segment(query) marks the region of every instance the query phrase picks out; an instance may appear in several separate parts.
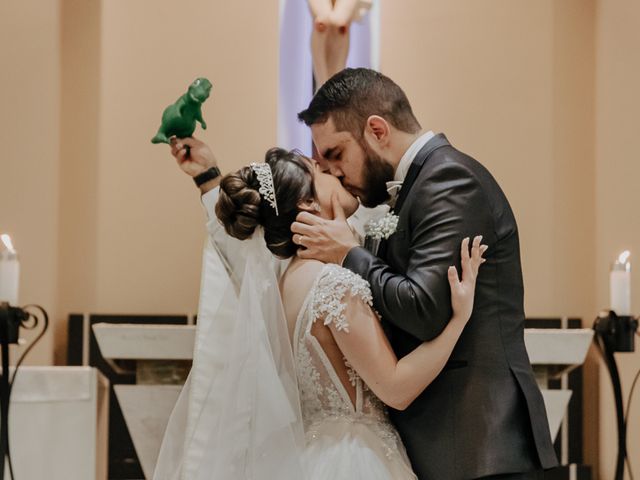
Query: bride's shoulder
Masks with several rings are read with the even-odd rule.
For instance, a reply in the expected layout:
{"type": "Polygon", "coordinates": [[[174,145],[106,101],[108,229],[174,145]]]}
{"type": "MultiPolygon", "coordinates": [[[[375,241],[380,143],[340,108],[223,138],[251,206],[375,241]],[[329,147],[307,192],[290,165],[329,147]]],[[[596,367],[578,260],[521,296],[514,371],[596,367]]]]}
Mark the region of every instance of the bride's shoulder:
{"type": "Polygon", "coordinates": [[[296,260],[291,262],[283,274],[280,280],[280,287],[285,298],[297,298],[309,291],[324,268],[325,264],[315,260],[296,260]]]}
{"type": "Polygon", "coordinates": [[[365,304],[372,307],[372,296],[369,283],[356,273],[337,265],[326,264],[317,278],[317,284],[314,290],[311,305],[314,318],[323,318],[324,324],[334,323],[338,329],[348,331],[348,325],[346,315],[346,307],[353,302],[365,304]]]}
{"type": "Polygon", "coordinates": [[[326,264],[319,261],[310,259],[308,260],[298,260],[290,263],[288,267],[284,273],[282,278],[283,282],[292,283],[297,283],[303,279],[307,279],[307,280],[316,278],[322,271],[326,264]]]}
{"type": "Polygon", "coordinates": [[[314,289],[317,297],[327,296],[336,297],[341,300],[348,294],[366,299],[371,297],[370,287],[367,281],[357,274],[345,268],[335,264],[327,264],[314,260],[303,260],[291,264],[283,276],[282,281],[283,287],[296,288],[307,286],[314,289]]]}

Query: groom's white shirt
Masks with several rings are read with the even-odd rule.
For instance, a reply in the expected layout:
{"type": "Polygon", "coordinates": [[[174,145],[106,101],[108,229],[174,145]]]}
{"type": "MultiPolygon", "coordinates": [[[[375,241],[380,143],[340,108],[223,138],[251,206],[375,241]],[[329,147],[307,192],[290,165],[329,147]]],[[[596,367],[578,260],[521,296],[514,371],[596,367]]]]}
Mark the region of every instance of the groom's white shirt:
{"type": "Polygon", "coordinates": [[[394,181],[404,181],[411,165],[416,156],[419,152],[435,135],[433,131],[427,131],[414,141],[404,154],[400,161],[394,177],[394,181]]]}
{"type": "Polygon", "coordinates": [[[400,190],[412,163],[418,153],[435,135],[433,131],[427,131],[415,140],[405,152],[400,161],[396,170],[393,181],[387,182],[386,186],[389,193],[395,198],[400,190]]]}

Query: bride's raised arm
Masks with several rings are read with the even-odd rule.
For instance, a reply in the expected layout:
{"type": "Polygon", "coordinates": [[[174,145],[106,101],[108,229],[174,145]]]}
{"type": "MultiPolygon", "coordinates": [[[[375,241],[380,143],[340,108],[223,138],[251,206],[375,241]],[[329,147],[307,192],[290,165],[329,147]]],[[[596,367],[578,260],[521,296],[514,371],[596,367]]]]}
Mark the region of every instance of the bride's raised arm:
{"type": "Polygon", "coordinates": [[[463,240],[461,249],[462,269],[461,281],[454,266],[449,269],[449,282],[451,286],[453,311],[453,317],[441,335],[430,341],[425,342],[408,355],[398,360],[386,337],[375,312],[359,296],[350,296],[344,299],[346,303],[345,317],[348,321],[348,328],[331,322],[329,327],[338,345],[345,357],[372,391],[385,403],[394,409],[403,410],[435,379],[444,367],[472,313],[476,279],[480,265],[484,262],[482,255],[487,247],[481,244],[481,237],[475,237],[469,254],[469,239],[463,240]]]}

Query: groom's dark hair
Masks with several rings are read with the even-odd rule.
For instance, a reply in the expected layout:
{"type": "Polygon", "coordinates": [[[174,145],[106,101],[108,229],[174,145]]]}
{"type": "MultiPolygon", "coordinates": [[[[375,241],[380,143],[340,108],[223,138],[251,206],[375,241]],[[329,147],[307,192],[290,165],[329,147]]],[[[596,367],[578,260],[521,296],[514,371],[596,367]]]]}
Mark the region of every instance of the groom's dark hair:
{"type": "Polygon", "coordinates": [[[382,117],[398,130],[409,133],[418,133],[421,127],[413,113],[409,102],[403,90],[389,78],[374,70],[363,68],[347,68],[334,75],[315,94],[307,109],[298,114],[298,119],[308,126],[319,123],[325,123],[331,116],[338,131],[349,131],[356,139],[361,140],[367,118],[372,115],[378,115],[382,117]]]}

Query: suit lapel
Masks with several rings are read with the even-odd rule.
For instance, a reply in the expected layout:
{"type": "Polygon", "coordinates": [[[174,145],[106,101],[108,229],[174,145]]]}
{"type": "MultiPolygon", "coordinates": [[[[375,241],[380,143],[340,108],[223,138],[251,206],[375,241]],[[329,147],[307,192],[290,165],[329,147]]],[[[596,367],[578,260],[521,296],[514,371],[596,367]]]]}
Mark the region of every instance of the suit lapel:
{"type": "Polygon", "coordinates": [[[422,168],[434,151],[445,146],[451,146],[444,134],[437,134],[431,140],[430,139],[418,153],[412,163],[408,171],[399,194],[395,205],[393,209],[396,214],[398,214],[422,168]]]}

